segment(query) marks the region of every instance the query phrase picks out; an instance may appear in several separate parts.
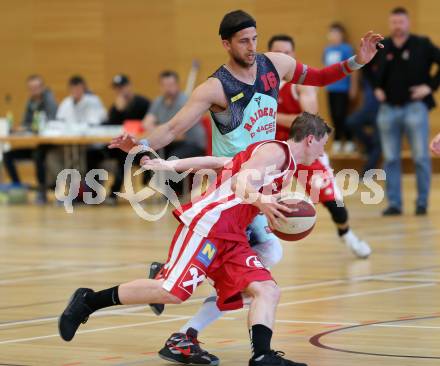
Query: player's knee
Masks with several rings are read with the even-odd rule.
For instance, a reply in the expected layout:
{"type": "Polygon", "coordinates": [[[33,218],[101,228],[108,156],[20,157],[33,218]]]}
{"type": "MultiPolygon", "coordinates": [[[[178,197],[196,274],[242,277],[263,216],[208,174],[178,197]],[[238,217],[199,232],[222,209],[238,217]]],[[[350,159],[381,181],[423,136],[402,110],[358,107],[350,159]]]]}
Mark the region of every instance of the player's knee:
{"type": "Polygon", "coordinates": [[[338,205],[337,201],[329,201],[324,203],[324,204],[327,208],[332,216],[332,220],[337,224],[343,224],[347,222],[348,220],[348,214],[347,210],[344,206],[338,205]]]}
{"type": "Polygon", "coordinates": [[[278,303],[280,298],[281,292],[279,288],[274,281],[263,281],[259,282],[255,281],[249,285],[247,293],[254,298],[262,298],[266,301],[272,303],[278,303]]]}
{"type": "Polygon", "coordinates": [[[263,295],[267,300],[269,302],[274,303],[278,303],[280,299],[281,293],[281,291],[274,281],[266,281],[262,283],[262,287],[263,295]]]}
{"type": "Polygon", "coordinates": [[[165,294],[163,296],[163,303],[168,304],[180,304],[184,302],[185,301],[172,294],[166,291],[165,290],[165,294]]]}
{"type": "Polygon", "coordinates": [[[265,267],[270,268],[274,266],[281,261],[283,254],[283,248],[281,243],[278,238],[274,237],[274,238],[267,241],[263,243],[253,246],[252,249],[256,251],[262,263],[265,267]]]}

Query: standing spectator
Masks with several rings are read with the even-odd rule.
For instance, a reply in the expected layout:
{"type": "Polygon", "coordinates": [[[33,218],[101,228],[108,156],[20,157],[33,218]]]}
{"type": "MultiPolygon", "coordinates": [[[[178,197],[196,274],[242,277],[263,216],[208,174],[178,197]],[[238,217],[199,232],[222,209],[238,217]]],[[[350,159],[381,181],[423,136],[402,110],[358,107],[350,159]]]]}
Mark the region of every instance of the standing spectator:
{"type": "Polygon", "coordinates": [[[115,100],[109,111],[108,124],[123,124],[125,120],[143,120],[149,109],[150,105],[150,101],[143,96],[135,94],[133,91],[131,83],[128,77],[123,74],[118,74],[113,77],[112,82],[112,87],[115,93],[115,100]]]}
{"type": "Polygon", "coordinates": [[[68,84],[69,88],[70,96],[66,97],[60,104],[56,117],[59,120],[65,121],[69,123],[74,123],[90,125],[100,125],[106,118],[106,111],[99,97],[89,92],[85,80],[80,76],[72,76],[69,80],[68,84]]]}
{"type": "MultiPolygon", "coordinates": [[[[161,95],[154,100],[149,111],[144,120],[144,125],[148,133],[152,132],[156,126],[168,122],[184,105],[189,98],[180,90],[179,77],[176,72],[167,70],[162,72],[159,76],[161,95]]],[[[183,135],[179,137],[163,149],[163,154],[165,159],[172,157],[185,158],[202,155],[205,155],[206,143],[206,137],[204,129],[201,123],[197,123],[183,135]]],[[[174,185],[174,188],[181,189],[180,185],[174,185]]]]}
{"type": "Polygon", "coordinates": [[[384,154],[386,178],[386,192],[389,205],[382,215],[400,215],[402,211],[401,188],[401,142],[403,133],[408,138],[416,171],[418,198],[417,196],[415,215],[425,215],[427,211],[431,177],[431,159],[429,153],[429,120],[428,111],[435,106],[432,94],[440,85],[440,67],[432,78],[430,72],[434,63],[440,66],[440,50],[426,37],[410,34],[410,20],[407,10],[401,7],[393,9],[389,18],[390,37],[385,39],[383,51],[378,53],[378,72],[376,84],[375,95],[381,103],[377,120],[384,154]]]}
{"type": "Polygon", "coordinates": [[[362,169],[362,177],[368,170],[376,168],[381,156],[381,147],[379,134],[376,122],[379,104],[374,94],[374,72],[377,68],[374,60],[362,68],[361,73],[361,80],[363,99],[361,107],[353,113],[347,118],[347,127],[352,131],[353,135],[363,146],[367,159],[366,163],[362,169]],[[366,127],[371,130],[368,134],[366,131],[366,127]]]}
{"type": "MultiPolygon", "coordinates": [[[[40,75],[30,75],[27,80],[27,86],[29,94],[29,98],[26,104],[25,110],[21,126],[22,129],[30,131],[33,127],[32,124],[35,119],[46,119],[50,120],[55,118],[57,107],[56,101],[51,91],[46,86],[43,79],[40,75]]],[[[15,160],[20,160],[33,158],[36,168],[38,187],[36,203],[43,204],[47,202],[46,193],[46,171],[45,160],[47,151],[50,147],[45,145],[41,145],[34,149],[15,149],[4,154],[4,163],[13,185],[22,185],[15,165],[15,160]]]]}
{"type": "MultiPolygon", "coordinates": [[[[356,88],[357,86],[355,82],[351,83],[351,76],[349,76],[327,86],[329,106],[331,117],[334,127],[334,139],[332,147],[332,153],[338,153],[342,152],[349,153],[354,152],[354,147],[350,130],[346,126],[346,120],[348,113],[349,101],[351,97],[355,96],[357,92],[356,88]],[[345,144],[342,143],[345,138],[345,144]]],[[[354,50],[347,42],[347,36],[346,31],[343,25],[339,23],[334,23],[330,25],[328,36],[329,45],[325,48],[323,58],[326,66],[340,62],[350,57],[354,54],[354,50]]]]}

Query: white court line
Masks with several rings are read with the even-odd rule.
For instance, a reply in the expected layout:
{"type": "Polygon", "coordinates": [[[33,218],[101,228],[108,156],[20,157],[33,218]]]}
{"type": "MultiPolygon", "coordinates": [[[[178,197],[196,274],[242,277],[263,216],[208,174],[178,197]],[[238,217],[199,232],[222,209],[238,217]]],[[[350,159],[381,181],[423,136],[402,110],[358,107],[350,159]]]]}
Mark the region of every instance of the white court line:
{"type": "Polygon", "coordinates": [[[278,307],[311,303],[335,300],[344,298],[348,298],[366,296],[376,294],[380,294],[384,293],[395,292],[404,290],[411,289],[436,286],[436,284],[427,283],[429,284],[422,284],[407,286],[398,287],[378,290],[374,290],[348,294],[331,296],[312,299],[301,300],[280,304],[279,303],[278,307]]]}
{"type": "Polygon", "coordinates": [[[2,274],[13,273],[30,271],[37,270],[43,270],[57,268],[65,266],[62,264],[53,263],[51,264],[41,265],[37,266],[11,265],[7,265],[12,267],[10,268],[0,270],[1,275],[2,274]]]}
{"type": "MultiPolygon", "coordinates": [[[[156,316],[155,314],[137,313],[124,313],[119,315],[122,315],[120,316],[135,317],[155,316],[156,316]]],[[[218,320],[237,320],[237,318],[233,317],[223,316],[222,314],[221,318],[217,319],[218,320]]],[[[173,314],[175,315],[166,314],[163,314],[159,316],[161,317],[165,315],[169,317],[173,317],[184,316],[182,315],[173,314]]],[[[193,316],[194,315],[190,316],[193,317],[193,316]]]]}
{"type": "MultiPolygon", "coordinates": [[[[349,294],[317,298],[298,301],[279,304],[279,307],[315,302],[328,301],[345,298],[364,296],[382,293],[393,292],[417,288],[433,286],[437,284],[418,284],[420,285],[407,286],[392,288],[377,290],[354,293],[349,294]]],[[[145,322],[115,326],[86,330],[76,332],[79,334],[91,333],[109,330],[129,328],[162,323],[177,321],[191,318],[193,316],[180,316],[182,317],[150,322],[145,322]]],[[[20,338],[2,341],[0,341],[0,345],[3,344],[18,343],[55,337],[59,337],[58,333],[53,335],[40,336],[25,338],[20,338]]],[[[244,311],[244,308],[233,311],[228,312],[230,313],[235,313],[244,311]]]]}
{"type": "MultiPolygon", "coordinates": [[[[193,316],[181,316],[181,317],[163,320],[154,321],[150,322],[145,322],[115,326],[99,328],[89,330],[77,331],[77,334],[81,334],[92,333],[109,330],[129,328],[138,327],[146,325],[151,325],[170,322],[188,319],[193,316]]],[[[45,339],[50,338],[59,337],[59,333],[50,335],[33,337],[16,339],[8,340],[4,341],[0,341],[0,344],[18,343],[35,340],[45,339]]]]}
{"type": "MultiPolygon", "coordinates": [[[[401,325],[383,324],[373,324],[370,326],[381,327],[400,328],[407,328],[426,329],[440,329],[440,327],[432,326],[419,326],[405,325],[401,325]]],[[[410,320],[412,319],[407,319],[410,320]]]]}
{"type": "Polygon", "coordinates": [[[3,267],[9,267],[0,269],[0,274],[15,272],[24,272],[36,270],[45,270],[50,269],[70,267],[81,268],[87,267],[100,268],[106,268],[110,266],[120,266],[122,263],[113,261],[109,262],[102,262],[98,263],[92,262],[65,261],[57,261],[55,262],[51,261],[44,264],[39,265],[19,264],[14,264],[6,263],[0,264],[0,268],[3,267]]]}
{"type": "MultiPolygon", "coordinates": [[[[437,286],[435,285],[437,284],[430,283],[426,284],[422,284],[407,286],[397,287],[385,289],[367,291],[347,294],[339,295],[332,296],[322,297],[311,299],[300,300],[291,302],[283,303],[278,304],[278,307],[282,307],[286,306],[295,305],[305,304],[318,302],[335,300],[345,298],[357,297],[370,295],[384,293],[400,291],[404,290],[425,287],[437,286]]],[[[231,313],[235,313],[243,311],[243,309],[238,309],[228,312],[231,313]]]]}
{"type": "MultiPolygon", "coordinates": [[[[337,326],[341,325],[348,326],[359,326],[378,327],[401,328],[406,328],[427,329],[440,329],[440,326],[425,326],[407,325],[385,324],[376,324],[360,323],[338,322],[330,322],[310,321],[288,320],[276,320],[277,323],[307,324],[329,325],[333,325],[337,326]]],[[[401,322],[407,321],[424,320],[422,319],[414,319],[408,318],[410,319],[402,319],[401,322]]]]}
{"type": "Polygon", "coordinates": [[[381,277],[377,277],[374,279],[378,281],[393,282],[411,282],[430,283],[436,282],[439,283],[440,279],[426,278],[408,278],[402,277],[398,278],[393,276],[385,276],[381,277]]]}
{"type": "MultiPolygon", "coordinates": [[[[323,281],[314,283],[281,287],[281,291],[290,291],[297,290],[308,289],[325,286],[329,286],[341,284],[344,284],[352,280],[346,280],[323,281]]],[[[123,315],[125,314],[144,310],[150,308],[146,305],[139,305],[124,309],[110,310],[105,310],[94,313],[91,317],[99,316],[116,315],[123,315]]],[[[50,322],[58,319],[58,317],[48,317],[46,318],[25,320],[0,324],[0,328],[18,325],[30,324],[39,323],[50,322]]],[[[199,303],[203,302],[205,299],[205,297],[201,298],[190,299],[184,302],[184,304],[199,303]]],[[[367,278],[370,279],[371,275],[367,278]]]]}
{"type": "MultiPolygon", "coordinates": [[[[334,280],[327,281],[329,280],[306,284],[281,287],[281,291],[288,291],[308,289],[325,286],[330,286],[349,283],[352,282],[360,282],[370,280],[374,280],[383,277],[391,277],[406,274],[414,274],[424,271],[410,270],[408,271],[400,271],[389,274],[381,275],[359,276],[346,279],[334,280]]],[[[91,316],[93,317],[97,316],[116,315],[123,315],[125,314],[148,309],[148,306],[144,305],[139,305],[124,309],[99,311],[91,316]]],[[[38,319],[26,320],[15,322],[0,324],[0,328],[9,326],[39,323],[54,321],[58,319],[58,316],[38,319]]],[[[204,301],[205,297],[201,298],[195,298],[187,300],[184,304],[199,303],[204,301]]]]}
{"type": "Polygon", "coordinates": [[[51,274],[47,275],[36,276],[32,276],[24,277],[13,279],[0,280],[0,285],[11,284],[19,283],[29,281],[42,280],[55,278],[66,277],[74,275],[81,275],[93,273],[107,272],[112,271],[123,270],[137,268],[142,268],[146,267],[146,264],[142,264],[138,263],[139,264],[133,264],[117,266],[113,267],[97,268],[92,270],[72,272],[51,274]]]}
{"type": "MultiPolygon", "coordinates": [[[[348,280],[336,280],[332,281],[323,281],[315,283],[282,287],[281,290],[284,291],[289,291],[305,289],[332,285],[343,284],[349,282],[348,280]]],[[[99,311],[90,316],[93,317],[98,316],[117,315],[125,315],[133,312],[140,311],[150,308],[146,305],[138,305],[126,309],[108,310],[99,311]]],[[[0,328],[18,325],[30,324],[37,323],[50,322],[58,319],[58,317],[46,317],[48,318],[34,319],[0,324],[0,328]]],[[[207,297],[203,297],[201,298],[196,298],[190,299],[184,302],[184,304],[199,303],[203,302],[207,297]]]]}
{"type": "MultiPolygon", "coordinates": [[[[90,318],[101,317],[111,315],[116,315],[127,316],[132,315],[141,316],[139,315],[150,317],[159,317],[153,313],[131,314],[130,312],[138,311],[137,307],[134,311],[132,308],[126,309],[123,313],[122,310],[114,311],[100,311],[91,315],[90,318]]],[[[0,324],[0,327],[6,327],[20,325],[38,323],[51,322],[59,319],[57,317],[48,317],[46,318],[36,319],[13,322],[8,323],[0,324]]],[[[161,317],[172,318],[178,317],[183,315],[171,314],[162,314],[161,317]]]]}
{"type": "Polygon", "coordinates": [[[391,278],[396,277],[404,275],[418,274],[423,273],[423,270],[403,270],[405,271],[400,271],[394,272],[387,274],[380,274],[363,276],[359,276],[348,279],[352,282],[364,281],[369,280],[374,280],[380,278],[393,277],[391,278]]]}

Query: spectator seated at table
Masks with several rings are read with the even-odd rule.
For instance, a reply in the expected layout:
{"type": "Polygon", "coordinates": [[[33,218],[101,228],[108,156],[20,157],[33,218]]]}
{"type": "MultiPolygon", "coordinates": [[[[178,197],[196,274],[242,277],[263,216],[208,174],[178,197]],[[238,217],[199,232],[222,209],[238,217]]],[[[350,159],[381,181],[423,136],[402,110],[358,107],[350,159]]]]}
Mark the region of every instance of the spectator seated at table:
{"type": "MultiPolygon", "coordinates": [[[[38,132],[37,121],[50,120],[55,118],[57,110],[57,103],[52,93],[46,86],[43,79],[40,75],[32,75],[27,78],[27,86],[29,98],[26,104],[24,114],[20,128],[17,131],[21,130],[38,132]]],[[[33,159],[36,169],[36,176],[38,184],[38,191],[36,199],[36,203],[43,204],[47,202],[46,191],[46,172],[45,159],[49,146],[45,145],[41,145],[34,149],[14,149],[4,154],[4,164],[10,178],[13,186],[21,186],[21,180],[18,174],[15,164],[15,160],[33,159]]]]}
{"type": "Polygon", "coordinates": [[[127,120],[143,120],[149,109],[150,105],[150,101],[142,95],[135,94],[130,80],[125,74],[116,74],[112,80],[112,86],[115,96],[114,102],[109,111],[108,120],[106,124],[118,125],[122,124],[127,120]]]}
{"type": "Polygon", "coordinates": [[[61,102],[56,115],[56,119],[72,124],[93,125],[100,125],[107,119],[106,110],[101,101],[100,98],[89,91],[85,80],[80,76],[76,75],[71,77],[68,83],[70,95],[61,102]]]}
{"type": "MultiPolygon", "coordinates": [[[[70,78],[68,82],[69,95],[60,104],[57,114],[56,119],[66,123],[68,129],[77,129],[81,133],[86,131],[88,127],[101,125],[107,120],[107,112],[100,98],[89,90],[86,80],[82,76],[76,75],[70,78]]],[[[98,144],[87,147],[87,170],[93,169],[96,161],[100,158],[100,152],[104,145],[98,144]]]]}
{"type": "MultiPolygon", "coordinates": [[[[163,71],[159,76],[159,83],[161,94],[153,102],[149,111],[144,120],[144,126],[148,134],[152,132],[158,125],[168,122],[184,105],[187,101],[188,97],[180,90],[179,77],[177,73],[173,71],[163,71]]],[[[205,155],[206,145],[206,138],[205,131],[201,123],[197,123],[191,129],[168,145],[161,151],[161,155],[166,159],[172,157],[184,158],[205,155]]],[[[181,190],[181,184],[171,184],[176,191],[181,190]]]]}

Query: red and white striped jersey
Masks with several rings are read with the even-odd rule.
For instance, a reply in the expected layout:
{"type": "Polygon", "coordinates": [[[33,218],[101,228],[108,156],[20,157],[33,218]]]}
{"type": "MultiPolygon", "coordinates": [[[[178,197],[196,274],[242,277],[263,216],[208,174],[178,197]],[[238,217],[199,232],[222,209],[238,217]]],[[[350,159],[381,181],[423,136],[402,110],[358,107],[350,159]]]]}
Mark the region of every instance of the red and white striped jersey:
{"type": "Polygon", "coordinates": [[[267,143],[279,143],[285,148],[285,152],[289,162],[286,169],[282,172],[278,171],[273,171],[269,166],[264,178],[264,183],[260,190],[265,194],[275,193],[280,191],[284,182],[296,171],[296,163],[286,142],[274,140],[253,143],[245,150],[239,153],[218,173],[216,181],[204,194],[194,201],[182,206],[181,210],[174,210],[174,214],[178,220],[195,232],[205,237],[215,237],[229,240],[245,242],[247,241],[245,230],[259,211],[253,204],[245,203],[232,191],[231,184],[234,176],[238,174],[243,164],[249,160],[258,148],[267,143]]]}

